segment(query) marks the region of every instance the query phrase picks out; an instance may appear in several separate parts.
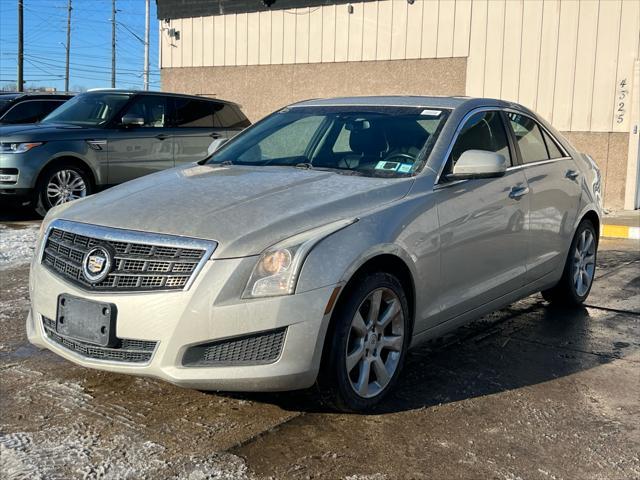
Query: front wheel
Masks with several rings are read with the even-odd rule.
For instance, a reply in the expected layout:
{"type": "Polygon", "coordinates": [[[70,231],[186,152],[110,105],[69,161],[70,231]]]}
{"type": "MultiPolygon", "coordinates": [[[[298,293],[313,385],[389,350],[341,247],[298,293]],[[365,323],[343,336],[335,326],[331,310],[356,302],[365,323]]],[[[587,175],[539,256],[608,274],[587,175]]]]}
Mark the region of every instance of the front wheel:
{"type": "Polygon", "coordinates": [[[383,400],[396,381],[403,364],[409,340],[409,313],[407,299],[401,284],[395,276],[386,273],[378,272],[367,275],[353,288],[346,292],[347,297],[340,304],[334,313],[334,318],[327,338],[328,348],[318,383],[324,400],[343,411],[363,411],[371,408],[383,400]]]}
{"type": "Polygon", "coordinates": [[[598,240],[596,231],[591,221],[586,219],[579,224],[571,245],[561,280],[552,288],[542,292],[543,298],[552,303],[568,305],[581,305],[589,295],[595,276],[598,240]]]}
{"type": "Polygon", "coordinates": [[[85,197],[91,193],[91,184],[87,173],[82,169],[74,165],[68,164],[51,167],[45,171],[36,189],[36,210],[38,214],[44,216],[48,210],[55,206],[63,204],[76,199],[85,197]]]}

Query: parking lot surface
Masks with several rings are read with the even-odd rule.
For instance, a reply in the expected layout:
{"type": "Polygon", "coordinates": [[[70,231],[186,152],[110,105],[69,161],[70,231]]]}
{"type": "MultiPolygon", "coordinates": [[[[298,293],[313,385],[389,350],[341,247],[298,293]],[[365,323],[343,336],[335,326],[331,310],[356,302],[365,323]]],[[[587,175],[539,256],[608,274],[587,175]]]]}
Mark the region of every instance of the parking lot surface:
{"type": "Polygon", "coordinates": [[[156,380],[88,370],[28,345],[23,327],[28,308],[28,273],[29,243],[37,233],[37,220],[25,220],[18,215],[0,220],[0,473],[2,478],[189,478],[246,478],[451,479],[640,479],[640,246],[637,242],[602,240],[596,282],[586,308],[571,311],[550,307],[538,294],[484,318],[439,341],[419,347],[410,354],[397,388],[383,406],[371,415],[342,415],[325,410],[312,391],[276,394],[227,395],[182,389],[156,380]]]}

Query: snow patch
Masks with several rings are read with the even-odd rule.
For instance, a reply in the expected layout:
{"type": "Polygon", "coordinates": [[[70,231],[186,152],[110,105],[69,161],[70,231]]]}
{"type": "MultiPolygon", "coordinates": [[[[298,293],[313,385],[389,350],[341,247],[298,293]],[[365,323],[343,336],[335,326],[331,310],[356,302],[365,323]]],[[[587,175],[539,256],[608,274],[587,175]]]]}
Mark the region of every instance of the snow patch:
{"type": "Polygon", "coordinates": [[[0,225],[0,270],[10,268],[30,262],[33,256],[38,235],[39,225],[30,225],[24,228],[9,228],[4,225],[0,225]]]}

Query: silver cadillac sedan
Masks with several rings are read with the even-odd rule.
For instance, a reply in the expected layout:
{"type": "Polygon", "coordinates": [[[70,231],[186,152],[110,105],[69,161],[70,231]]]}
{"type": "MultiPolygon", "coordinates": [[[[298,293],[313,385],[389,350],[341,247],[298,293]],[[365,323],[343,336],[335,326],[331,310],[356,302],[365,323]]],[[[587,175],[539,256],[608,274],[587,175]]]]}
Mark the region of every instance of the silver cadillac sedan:
{"type": "Polygon", "coordinates": [[[538,291],[549,301],[577,306],[588,297],[594,276],[601,214],[601,174],[591,158],[579,152],[540,116],[515,103],[485,99],[417,97],[360,97],[304,101],[277,111],[235,137],[203,162],[156,173],[51,210],[45,219],[30,276],[31,308],[26,327],[30,341],[80,365],[109,371],[154,377],[190,388],[233,391],[271,391],[316,387],[338,409],[363,412],[383,400],[397,380],[409,348],[538,291]]]}

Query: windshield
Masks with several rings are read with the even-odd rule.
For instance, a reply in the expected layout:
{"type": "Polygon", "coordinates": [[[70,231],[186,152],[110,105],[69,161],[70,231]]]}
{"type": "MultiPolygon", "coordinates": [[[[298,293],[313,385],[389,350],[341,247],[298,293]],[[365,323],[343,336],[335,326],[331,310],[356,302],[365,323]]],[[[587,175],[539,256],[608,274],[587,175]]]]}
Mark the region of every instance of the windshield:
{"type": "Polygon", "coordinates": [[[99,126],[105,124],[111,120],[116,113],[120,111],[130,98],[129,94],[96,92],[97,93],[87,93],[79,95],[69,100],[43,119],[41,123],[65,123],[86,126],[99,126]]]}
{"type": "Polygon", "coordinates": [[[221,163],[260,166],[297,166],[303,168],[326,169],[344,173],[372,176],[400,177],[413,174],[420,169],[449,113],[445,110],[420,107],[292,107],[273,114],[245,131],[215,153],[206,163],[221,163]]]}

